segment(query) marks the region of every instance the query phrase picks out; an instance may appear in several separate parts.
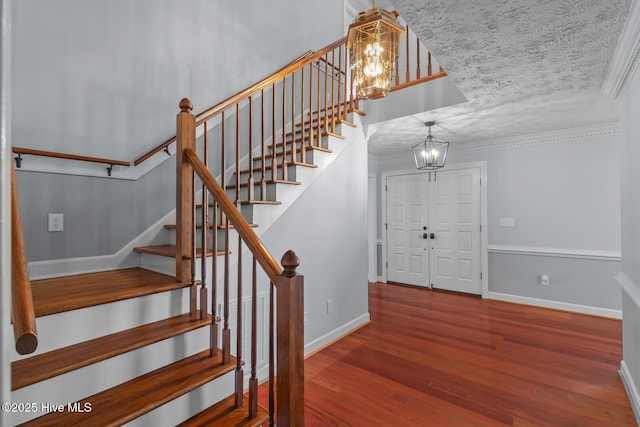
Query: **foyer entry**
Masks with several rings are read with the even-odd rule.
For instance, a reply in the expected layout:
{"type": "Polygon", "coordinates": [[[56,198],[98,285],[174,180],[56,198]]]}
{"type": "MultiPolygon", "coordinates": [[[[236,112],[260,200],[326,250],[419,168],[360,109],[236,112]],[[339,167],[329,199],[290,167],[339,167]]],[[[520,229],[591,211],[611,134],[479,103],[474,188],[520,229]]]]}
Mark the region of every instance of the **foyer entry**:
{"type": "Polygon", "coordinates": [[[409,173],[387,174],[383,181],[386,197],[383,231],[386,235],[386,281],[482,295],[482,270],[481,167],[471,167],[426,173],[409,173]]]}

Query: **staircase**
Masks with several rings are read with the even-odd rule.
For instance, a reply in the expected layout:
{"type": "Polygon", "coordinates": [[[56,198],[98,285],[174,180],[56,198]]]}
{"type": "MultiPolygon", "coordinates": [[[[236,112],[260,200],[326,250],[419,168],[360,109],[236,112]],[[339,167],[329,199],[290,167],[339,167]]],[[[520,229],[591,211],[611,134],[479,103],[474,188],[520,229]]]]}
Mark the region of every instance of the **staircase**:
{"type": "Polygon", "coordinates": [[[351,95],[344,38],[317,52],[305,54],[262,81],[195,116],[189,99],[181,100],[176,135],[135,161],[135,165],[176,143],[176,221],[166,225],[154,244],[134,248],[140,257],[140,267],[34,281],[14,287],[14,295],[23,295],[15,289],[31,290],[34,316],[38,319],[39,336],[29,318],[31,294],[25,293],[14,308],[17,341],[21,339],[20,354],[12,364],[13,425],[36,426],[214,426],[304,426],[303,277],[297,274],[298,260],[292,251],[285,252],[279,264],[258,239],[347,145],[350,132],[360,132],[357,101],[351,95]],[[258,382],[269,381],[269,397],[259,402],[258,382]],[[28,355],[38,341],[38,351],[28,355]]]}

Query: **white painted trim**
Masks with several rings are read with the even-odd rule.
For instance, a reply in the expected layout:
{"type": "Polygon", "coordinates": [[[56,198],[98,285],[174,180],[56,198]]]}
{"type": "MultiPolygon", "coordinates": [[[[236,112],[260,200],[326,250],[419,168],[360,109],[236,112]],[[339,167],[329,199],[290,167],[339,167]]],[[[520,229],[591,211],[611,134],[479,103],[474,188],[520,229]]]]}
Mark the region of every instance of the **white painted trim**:
{"type": "Polygon", "coordinates": [[[29,276],[31,280],[36,280],[73,275],[111,270],[118,268],[115,264],[115,259],[113,255],[104,255],[106,256],[83,257],[62,259],[28,262],[29,276]]]}
{"type": "Polygon", "coordinates": [[[639,393],[632,376],[625,361],[623,360],[620,367],[619,374],[623,384],[631,405],[636,419],[637,424],[640,425],[640,393],[639,393]]]}
{"type": "Polygon", "coordinates": [[[368,312],[354,319],[318,338],[304,345],[305,358],[319,351],[345,336],[364,325],[370,322],[370,316],[368,312]]]}
{"type": "Polygon", "coordinates": [[[618,319],[622,319],[622,311],[575,304],[529,297],[493,292],[489,292],[489,299],[521,304],[566,311],[603,317],[618,319]]]}
{"type": "Polygon", "coordinates": [[[578,249],[554,248],[537,247],[525,246],[496,245],[488,245],[488,252],[491,253],[535,256],[552,257],[609,261],[621,262],[622,258],[621,251],[590,250],[578,249]]]}
{"type": "Polygon", "coordinates": [[[640,287],[629,277],[623,272],[619,272],[615,277],[615,278],[621,286],[622,288],[632,300],[639,309],[640,307],[640,287]]]}
{"type": "MultiPolygon", "coordinates": [[[[481,196],[481,205],[480,210],[482,230],[481,233],[482,246],[481,251],[481,269],[482,273],[481,290],[481,294],[482,298],[488,298],[489,291],[488,280],[488,224],[487,189],[488,185],[487,172],[487,161],[474,162],[447,165],[440,170],[445,171],[465,169],[480,168],[481,184],[480,188],[481,196]]],[[[380,282],[387,283],[388,276],[387,265],[387,235],[386,230],[382,229],[382,276],[380,282]]],[[[381,173],[381,187],[386,185],[387,178],[391,176],[422,174],[427,172],[415,169],[408,169],[404,170],[390,171],[381,173]]],[[[384,225],[387,221],[386,213],[387,197],[387,192],[379,188],[382,194],[381,201],[381,224],[384,225]]]]}
{"type": "Polygon", "coordinates": [[[602,87],[602,91],[618,99],[622,97],[633,76],[640,65],[640,0],[633,0],[621,34],[618,40],[608,72],[602,87]]]}

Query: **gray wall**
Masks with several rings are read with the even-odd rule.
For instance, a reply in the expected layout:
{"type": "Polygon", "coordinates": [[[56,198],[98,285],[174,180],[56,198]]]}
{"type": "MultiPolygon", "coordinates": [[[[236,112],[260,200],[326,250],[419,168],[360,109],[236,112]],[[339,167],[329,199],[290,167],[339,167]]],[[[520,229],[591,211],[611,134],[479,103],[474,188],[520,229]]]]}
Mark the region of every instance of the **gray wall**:
{"type": "MultiPolygon", "coordinates": [[[[196,112],[216,103],[270,74],[309,49],[319,49],[343,36],[341,0],[325,2],[272,0],[254,2],[142,0],[115,0],[107,2],[94,0],[23,0],[15,3],[12,13],[13,36],[13,145],[32,148],[128,160],[132,160],[174,134],[178,100],[186,96],[192,99],[196,112]],[[322,25],[309,25],[309,17],[322,25]]],[[[112,254],[171,210],[174,203],[173,164],[171,160],[136,182],[30,172],[20,172],[18,177],[28,259],[34,261],[112,254]],[[60,233],[47,232],[47,213],[65,213],[65,231],[60,233]]]]}
{"type": "MultiPolygon", "coordinates": [[[[620,287],[614,278],[621,266],[615,255],[620,252],[620,173],[617,167],[621,154],[620,135],[609,135],[548,144],[538,144],[515,148],[470,152],[451,152],[447,160],[449,164],[487,161],[487,210],[489,257],[489,291],[529,298],[534,298],[615,310],[621,310],[620,287]],[[549,252],[562,251],[577,254],[595,252],[611,253],[612,257],[541,256],[529,253],[514,253],[515,246],[527,251],[550,248],[549,252]],[[515,227],[500,227],[499,222],[502,217],[515,218],[515,227]],[[543,286],[539,284],[541,274],[551,275],[551,287],[543,286]],[[506,247],[506,251],[492,251],[492,247],[506,247]]],[[[414,168],[411,153],[407,152],[406,157],[375,162],[371,165],[379,172],[414,168]]],[[[379,239],[383,230],[378,227],[379,239]]]]}
{"type": "MultiPolygon", "coordinates": [[[[640,229],[640,171],[638,167],[640,160],[640,123],[637,119],[640,115],[640,73],[637,68],[635,74],[622,99],[622,127],[623,145],[621,189],[622,193],[622,269],[624,286],[623,291],[623,358],[636,389],[640,384],[640,229]]],[[[636,406],[636,417],[640,415],[636,406]]],[[[630,397],[638,398],[637,393],[634,397],[631,393],[630,397]]],[[[634,404],[640,404],[637,400],[634,404]]]]}
{"type": "Polygon", "coordinates": [[[305,330],[305,343],[311,342],[368,313],[367,206],[367,177],[366,146],[363,135],[360,139],[350,140],[345,150],[270,228],[262,237],[264,244],[278,259],[287,249],[294,249],[300,260],[299,272],[305,276],[305,308],[308,312],[309,325],[305,330]],[[327,313],[326,301],[333,299],[333,313],[327,313]]]}

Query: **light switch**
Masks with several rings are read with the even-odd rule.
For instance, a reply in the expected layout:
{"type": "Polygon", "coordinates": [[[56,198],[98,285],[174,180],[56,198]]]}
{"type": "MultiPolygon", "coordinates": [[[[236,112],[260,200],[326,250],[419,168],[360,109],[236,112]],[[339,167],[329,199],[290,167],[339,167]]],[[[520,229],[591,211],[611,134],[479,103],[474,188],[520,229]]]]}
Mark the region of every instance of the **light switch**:
{"type": "Polygon", "coordinates": [[[500,219],[499,223],[501,227],[514,227],[515,225],[515,218],[511,217],[506,217],[508,218],[500,218],[500,219]]]}

